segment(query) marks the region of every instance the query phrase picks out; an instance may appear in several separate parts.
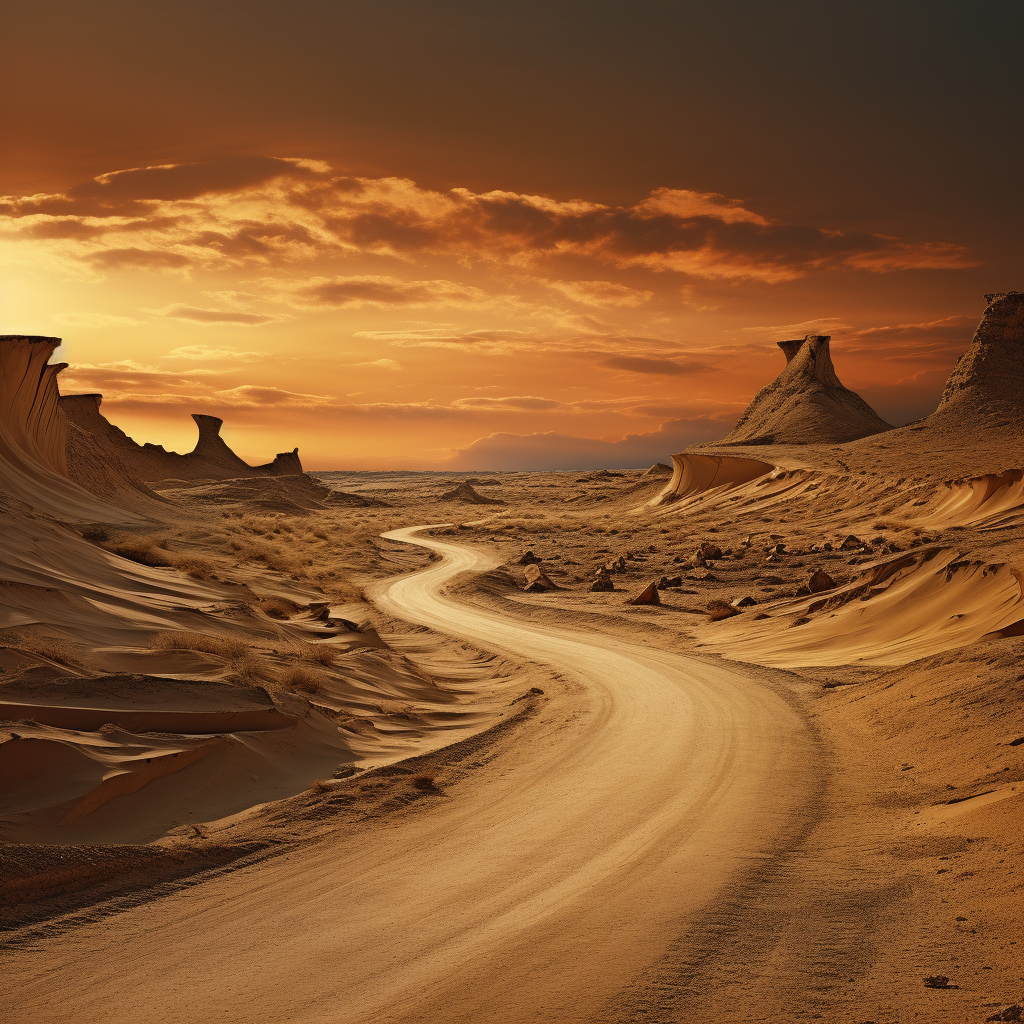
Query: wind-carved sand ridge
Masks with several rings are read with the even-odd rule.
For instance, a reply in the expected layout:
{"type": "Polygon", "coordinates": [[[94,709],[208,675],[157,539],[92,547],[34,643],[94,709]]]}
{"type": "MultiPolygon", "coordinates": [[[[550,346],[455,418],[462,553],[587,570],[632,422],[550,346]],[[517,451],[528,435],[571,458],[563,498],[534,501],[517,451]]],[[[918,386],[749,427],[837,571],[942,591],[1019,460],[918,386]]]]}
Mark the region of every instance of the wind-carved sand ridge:
{"type": "Polygon", "coordinates": [[[2,354],[14,382],[0,465],[5,494],[0,563],[0,705],[24,720],[5,723],[0,762],[13,776],[2,819],[9,1019],[307,1021],[905,1021],[1011,1019],[1022,998],[1017,915],[1024,771],[1019,689],[1024,640],[1022,294],[994,294],[933,415],[893,428],[839,382],[825,337],[782,343],[787,365],[724,440],[673,455],[673,469],[517,474],[303,473],[296,459],[239,469],[215,432],[190,455],[147,453],[100,416],[94,397],[57,399],[51,339],[16,339],[2,354]]]}

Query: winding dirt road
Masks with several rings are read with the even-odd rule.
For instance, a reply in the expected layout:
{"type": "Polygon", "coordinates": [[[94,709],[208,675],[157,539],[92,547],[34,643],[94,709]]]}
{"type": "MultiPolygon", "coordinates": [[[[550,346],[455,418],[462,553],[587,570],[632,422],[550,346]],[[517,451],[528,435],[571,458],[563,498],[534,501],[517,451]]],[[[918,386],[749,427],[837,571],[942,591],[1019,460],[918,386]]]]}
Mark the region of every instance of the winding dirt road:
{"type": "Polygon", "coordinates": [[[149,1022],[213,1021],[293,1024],[555,1022],[649,1019],[639,1010],[620,1017],[621,993],[642,991],[658,964],[752,869],[785,848],[814,787],[816,750],[809,730],[788,703],[735,666],[711,664],[578,629],[530,624],[445,597],[445,586],[460,572],[493,568],[485,554],[403,530],[386,536],[435,549],[444,559],[422,571],[379,584],[372,599],[385,612],[494,650],[550,666],[567,678],[563,692],[549,692],[540,712],[498,744],[493,756],[440,797],[359,830],[232,873],[33,945],[10,958],[4,984],[18,995],[14,1021],[149,1022]]]}

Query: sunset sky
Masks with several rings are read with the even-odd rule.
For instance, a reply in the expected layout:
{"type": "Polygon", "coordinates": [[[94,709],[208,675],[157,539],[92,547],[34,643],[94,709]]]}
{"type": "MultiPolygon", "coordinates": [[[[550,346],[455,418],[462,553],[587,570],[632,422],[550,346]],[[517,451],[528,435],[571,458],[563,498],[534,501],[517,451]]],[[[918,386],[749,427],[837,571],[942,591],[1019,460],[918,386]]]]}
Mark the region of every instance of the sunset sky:
{"type": "Polygon", "coordinates": [[[225,417],[224,437],[245,457],[260,461],[298,444],[306,468],[573,468],[651,464],[694,442],[722,437],[756,391],[783,368],[774,340],[829,333],[838,375],[894,424],[930,413],[991,292],[1024,287],[1020,255],[1019,4],[999,0],[847,2],[508,2],[203,0],[13,2],[5,6],[5,137],[0,210],[4,271],[2,332],[63,336],[62,393],[102,392],[104,413],[134,437],[184,451],[195,441],[192,411],[225,417]]]}

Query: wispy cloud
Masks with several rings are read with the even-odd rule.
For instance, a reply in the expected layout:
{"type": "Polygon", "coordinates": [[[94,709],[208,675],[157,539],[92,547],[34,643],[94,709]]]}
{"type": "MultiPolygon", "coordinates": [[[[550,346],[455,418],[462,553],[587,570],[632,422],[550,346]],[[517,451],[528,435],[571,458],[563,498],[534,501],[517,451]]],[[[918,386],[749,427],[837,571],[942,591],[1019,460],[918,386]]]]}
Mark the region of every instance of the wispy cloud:
{"type": "Polygon", "coordinates": [[[294,317],[286,314],[270,314],[247,312],[240,310],[227,310],[203,308],[180,303],[175,303],[159,309],[145,310],[153,316],[175,320],[181,320],[203,326],[257,326],[294,320],[294,317]]]}

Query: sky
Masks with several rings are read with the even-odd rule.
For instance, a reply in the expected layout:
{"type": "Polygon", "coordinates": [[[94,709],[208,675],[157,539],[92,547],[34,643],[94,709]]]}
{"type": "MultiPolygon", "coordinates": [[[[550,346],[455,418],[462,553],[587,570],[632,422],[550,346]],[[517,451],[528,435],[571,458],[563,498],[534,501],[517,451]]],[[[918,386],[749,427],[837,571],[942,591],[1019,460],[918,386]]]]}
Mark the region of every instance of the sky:
{"type": "Polygon", "coordinates": [[[530,3],[307,0],[10,1],[5,6],[3,159],[0,163],[1,332],[62,336],[62,393],[102,392],[104,413],[136,439],[187,452],[196,440],[193,411],[223,416],[225,439],[256,462],[297,446],[308,469],[544,469],[650,465],[693,443],[723,437],[755,393],[785,365],[774,341],[830,333],[837,374],[895,425],[929,414],[984,307],[983,293],[1021,288],[1020,5],[999,0],[890,0],[530,3]]]}

